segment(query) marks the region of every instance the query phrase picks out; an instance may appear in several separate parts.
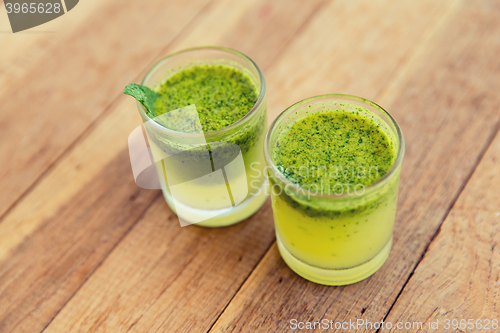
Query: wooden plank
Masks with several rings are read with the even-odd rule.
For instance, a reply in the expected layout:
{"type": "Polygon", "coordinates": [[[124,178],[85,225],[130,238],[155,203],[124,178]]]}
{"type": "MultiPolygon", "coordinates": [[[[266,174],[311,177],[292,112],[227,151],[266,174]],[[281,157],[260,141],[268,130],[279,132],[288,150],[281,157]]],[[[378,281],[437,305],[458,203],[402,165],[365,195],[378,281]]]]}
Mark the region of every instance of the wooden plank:
{"type": "Polygon", "coordinates": [[[3,4],[0,0],[0,44],[5,46],[0,54],[0,87],[8,87],[10,83],[18,80],[27,74],[40,59],[51,52],[56,53],[68,36],[73,34],[75,30],[86,24],[87,20],[91,19],[93,14],[100,11],[107,6],[113,0],[104,0],[98,2],[84,1],[78,2],[78,7],[64,15],[56,19],[39,26],[17,33],[12,33],[8,17],[3,4]]]}
{"type": "Polygon", "coordinates": [[[269,103],[271,107],[270,119],[273,119],[286,108],[299,100],[316,95],[336,93],[352,94],[373,100],[401,69],[430,32],[434,30],[439,21],[449,9],[452,1],[441,1],[434,3],[426,1],[401,1],[397,3],[381,0],[367,2],[353,1],[336,1],[320,13],[319,18],[311,22],[306,32],[299,35],[287,51],[285,56],[268,75],[269,86],[280,87],[276,92],[269,94],[269,103]]]}
{"type": "MultiPolygon", "coordinates": [[[[61,161],[52,167],[34,189],[19,202],[2,220],[0,224],[0,263],[7,260],[25,240],[33,235],[43,224],[56,218],[59,211],[85,190],[86,186],[103,172],[119,154],[123,154],[127,143],[126,138],[129,133],[141,123],[141,119],[134,105],[127,98],[122,98],[111,113],[102,118],[90,131],[87,135],[78,142],[64,157],[61,161]],[[119,123],[115,119],[120,119],[119,123]]],[[[129,163],[125,163],[121,168],[130,170],[129,163]]],[[[133,180],[128,174],[127,181],[133,180]]]]}
{"type": "MultiPolygon", "coordinates": [[[[500,67],[500,41],[497,37],[500,33],[499,8],[487,1],[461,1],[452,10],[417,57],[407,56],[414,61],[406,66],[406,78],[397,78],[401,85],[394,90],[395,96],[389,96],[390,104],[381,103],[398,119],[405,133],[407,148],[401,179],[400,203],[395,228],[393,250],[387,262],[377,274],[357,284],[338,288],[321,286],[305,281],[289,270],[280,258],[275,245],[271,248],[214,326],[212,332],[235,331],[282,332],[290,330],[290,320],[315,321],[326,319],[339,322],[361,319],[373,322],[383,320],[389,309],[461,190],[497,127],[500,116],[500,98],[496,92],[500,89],[500,78],[490,74],[500,67]]],[[[376,330],[360,328],[345,330],[359,332],[376,330]]],[[[362,81],[360,90],[368,84],[362,81]]],[[[413,25],[406,20],[405,25],[413,25]]]]}
{"type": "Polygon", "coordinates": [[[25,240],[7,260],[3,261],[0,267],[0,331],[5,332],[19,331],[24,332],[40,332],[67,300],[109,252],[120,238],[127,232],[158,192],[138,189],[130,175],[131,169],[118,166],[130,164],[127,151],[121,151],[106,167],[63,206],[59,208],[54,217],[43,221],[35,234],[25,240]]]}
{"type": "Polygon", "coordinates": [[[206,332],[210,326],[261,257],[273,239],[270,204],[246,221],[228,228],[209,229],[192,226],[180,229],[177,219],[165,205],[162,197],[158,199],[144,217],[63,309],[44,332],[93,332],[102,331],[125,332],[206,332]]]}
{"type": "MultiPolygon", "coordinates": [[[[274,239],[269,203],[256,215],[243,224],[229,228],[227,234],[224,230],[211,230],[189,227],[178,230],[178,226],[163,225],[160,221],[164,219],[166,214],[160,203],[156,203],[125,238],[47,327],[46,332],[73,331],[160,331],[176,332],[189,331],[207,331],[274,239]],[[236,266],[236,257],[241,255],[243,263],[236,266]]],[[[392,68],[404,51],[389,60],[385,60],[377,65],[392,68]]],[[[392,42],[399,45],[404,39],[408,48],[413,42],[403,37],[392,42]]],[[[224,45],[227,37],[224,33],[218,43],[224,45]]],[[[235,35],[239,35],[239,25],[231,29],[235,35]]],[[[202,31],[193,31],[192,36],[203,36],[202,31]]],[[[423,22],[413,28],[424,30],[423,22]]],[[[379,87],[375,76],[372,80],[374,87],[379,87]]],[[[279,91],[279,87],[270,85],[269,89],[279,91]]],[[[428,2],[426,9],[433,8],[432,2],[428,2]]],[[[406,18],[400,17],[400,25],[406,18]]],[[[205,28],[205,22],[198,27],[205,28]]],[[[188,41],[182,46],[189,46],[188,41]]],[[[418,35],[412,31],[413,36],[418,35]]]]}
{"type": "Polygon", "coordinates": [[[0,154],[0,216],[25,192],[91,123],[97,119],[123,89],[126,84],[132,81],[140,70],[144,70],[147,66],[196,16],[210,0],[168,1],[152,0],[147,6],[137,1],[110,2],[92,15],[84,25],[75,30],[62,41],[57,48],[36,61],[22,77],[9,83],[0,93],[0,102],[2,109],[0,116],[0,140],[2,147],[0,154]],[[143,22],[155,22],[154,28],[143,22]]]}
{"type": "MultiPolygon", "coordinates": [[[[152,201],[159,191],[142,191],[135,187],[127,158],[127,135],[140,123],[135,104],[130,97],[120,95],[118,99],[100,120],[90,128],[52,168],[41,178],[37,184],[4,218],[0,224],[0,332],[21,331],[37,332],[44,328],[47,324],[120,240],[136,220],[138,216],[152,201]],[[129,209],[134,209],[133,213],[127,214],[129,209]],[[120,191],[119,195],[114,195],[114,191],[120,191]]],[[[218,37],[223,40],[227,30],[237,33],[239,21],[234,21],[230,15],[222,15],[229,10],[242,16],[245,11],[260,7],[263,3],[250,0],[237,2],[225,0],[214,4],[199,16],[199,28],[195,27],[185,37],[187,43],[200,44],[216,34],[203,28],[215,22],[224,27],[218,37]]],[[[311,1],[300,15],[295,16],[279,34],[286,39],[295,32],[323,1],[311,1]]],[[[154,223],[167,223],[171,227],[180,228],[161,198],[156,204],[161,210],[157,215],[154,223]]],[[[248,273],[267,247],[262,247],[241,259],[248,273]]],[[[264,237],[258,238],[268,246],[272,241],[272,224],[268,224],[264,237]]],[[[242,270],[227,287],[236,288],[246,276],[242,270]]],[[[263,232],[254,226],[242,233],[241,237],[248,237],[251,232],[263,232]]],[[[269,210],[263,210],[260,216],[263,221],[269,221],[269,210]]],[[[263,23],[254,32],[261,35],[267,28],[263,23]]],[[[298,7],[302,2],[288,3],[298,7]]],[[[269,48],[267,52],[274,53],[277,49],[269,48]]]]}
{"type": "Polygon", "coordinates": [[[450,331],[457,328],[461,331],[499,331],[500,309],[498,303],[500,272],[500,198],[498,189],[500,188],[500,131],[483,158],[441,227],[437,236],[431,244],[423,259],[385,320],[393,323],[402,322],[421,322],[423,328],[433,328],[450,331]]]}
{"type": "Polygon", "coordinates": [[[261,68],[267,70],[295,35],[319,12],[328,1],[316,0],[309,4],[294,0],[290,2],[280,1],[247,1],[226,1],[225,8],[219,8],[204,19],[202,24],[191,32],[188,38],[176,40],[169,49],[178,50],[190,47],[199,46],[200,40],[206,45],[216,45],[233,48],[247,55],[259,64],[261,68]]]}

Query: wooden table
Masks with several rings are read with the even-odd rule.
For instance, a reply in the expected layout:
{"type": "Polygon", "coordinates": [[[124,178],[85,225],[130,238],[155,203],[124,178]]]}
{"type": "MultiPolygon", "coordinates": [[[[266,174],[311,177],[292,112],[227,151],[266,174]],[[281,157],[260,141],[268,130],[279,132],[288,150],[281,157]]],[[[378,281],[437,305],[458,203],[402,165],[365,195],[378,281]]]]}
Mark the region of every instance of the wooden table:
{"type": "MultiPolygon", "coordinates": [[[[392,331],[452,332],[453,318],[475,327],[460,332],[479,331],[476,320],[500,320],[500,2],[481,0],[421,0],[417,1],[307,0],[164,0],[132,1],[82,1],[69,13],[47,24],[12,35],[3,6],[0,11],[0,332],[292,332],[294,323],[327,320],[334,328],[344,324],[344,332],[378,331],[366,322],[392,323],[392,331]],[[393,248],[388,260],[376,274],[360,283],[343,287],[325,287],[305,281],[287,268],[277,252],[270,201],[249,220],[228,228],[208,229],[192,226],[181,228],[158,190],[138,189],[133,180],[127,148],[127,135],[141,123],[133,99],[120,93],[128,82],[138,82],[153,63],[173,51],[197,45],[220,45],[237,49],[253,58],[264,70],[268,84],[268,112],[270,120],[299,99],[325,93],[347,93],[371,99],[391,111],[402,127],[406,141],[393,248]],[[428,329],[438,321],[439,330],[428,329]]],[[[491,321],[487,332],[499,332],[491,321]]]]}

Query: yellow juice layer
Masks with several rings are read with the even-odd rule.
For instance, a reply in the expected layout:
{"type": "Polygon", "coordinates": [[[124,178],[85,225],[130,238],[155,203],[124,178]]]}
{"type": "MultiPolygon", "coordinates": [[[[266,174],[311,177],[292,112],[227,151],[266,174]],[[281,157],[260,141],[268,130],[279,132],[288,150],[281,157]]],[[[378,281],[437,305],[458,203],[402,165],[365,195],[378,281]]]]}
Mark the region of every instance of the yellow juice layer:
{"type": "Polygon", "coordinates": [[[397,181],[385,194],[375,205],[367,203],[369,207],[365,209],[359,209],[359,213],[346,211],[323,211],[319,210],[308,215],[301,206],[293,206],[282,197],[287,194],[276,195],[272,191],[272,202],[277,236],[281,241],[283,246],[297,259],[315,267],[327,269],[346,269],[360,265],[372,259],[385,247],[391,238],[395,216],[397,197],[397,181]]]}
{"type": "MultiPolygon", "coordinates": [[[[178,201],[185,205],[198,209],[207,210],[217,210],[236,205],[253,196],[258,195],[261,190],[266,178],[264,172],[265,163],[261,148],[263,138],[258,139],[255,146],[250,148],[245,154],[240,153],[230,162],[200,177],[182,182],[173,186],[169,182],[169,174],[174,176],[180,174],[179,178],[196,172],[192,170],[200,164],[200,159],[195,158],[183,168],[172,169],[167,171],[165,163],[161,162],[156,163],[158,174],[161,181],[162,189],[167,195],[172,196],[178,201]]],[[[210,160],[201,160],[210,166],[210,160]]]]}
{"type": "Polygon", "coordinates": [[[369,187],[387,174],[396,159],[397,140],[380,118],[366,109],[349,103],[318,104],[308,107],[304,114],[291,115],[290,122],[284,125],[272,145],[272,159],[281,176],[287,179],[291,185],[271,175],[273,209],[277,235],[282,249],[302,263],[309,265],[311,269],[344,270],[365,264],[377,256],[390,243],[395,217],[399,174],[373,188],[369,187]]]}
{"type": "MultiPolygon", "coordinates": [[[[263,203],[266,197],[265,188],[266,178],[264,172],[265,163],[261,147],[263,143],[263,134],[255,138],[255,145],[242,150],[237,146],[223,146],[222,151],[219,143],[219,151],[211,146],[211,153],[208,153],[208,148],[201,148],[178,159],[169,164],[167,158],[156,163],[156,167],[165,199],[173,211],[185,222],[189,224],[195,223],[202,226],[214,227],[229,225],[241,221],[255,212],[263,203]],[[222,159],[218,151],[225,152],[222,159]],[[230,154],[226,153],[232,149],[230,154]]],[[[150,140],[153,153],[161,148],[157,142],[150,140]]]]}

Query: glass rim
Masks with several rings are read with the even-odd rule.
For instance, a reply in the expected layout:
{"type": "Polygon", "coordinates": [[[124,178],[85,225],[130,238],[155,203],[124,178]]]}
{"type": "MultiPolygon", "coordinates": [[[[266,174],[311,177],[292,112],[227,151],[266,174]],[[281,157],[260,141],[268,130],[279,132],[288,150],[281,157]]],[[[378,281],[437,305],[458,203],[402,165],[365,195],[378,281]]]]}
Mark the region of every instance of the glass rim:
{"type": "Polygon", "coordinates": [[[405,144],[403,134],[399,125],[392,115],[378,104],[364,98],[347,94],[324,94],[307,98],[297,102],[288,107],[275,118],[269,127],[265,137],[264,146],[264,154],[267,165],[272,171],[274,176],[284,183],[285,187],[291,187],[295,193],[307,193],[309,197],[332,200],[351,199],[365,196],[375,191],[385,185],[388,181],[396,172],[402,163],[405,149],[405,144]],[[399,145],[396,159],[387,173],[372,184],[365,186],[365,191],[361,194],[351,194],[347,193],[339,194],[321,194],[317,193],[311,194],[312,191],[292,182],[280,172],[272,159],[270,143],[271,135],[278,121],[286,116],[291,112],[301,106],[323,98],[343,98],[365,103],[370,105],[378,110],[388,117],[390,121],[396,130],[399,145]]]}
{"type": "MultiPolygon", "coordinates": [[[[258,97],[252,108],[241,118],[235,122],[227,126],[217,130],[200,133],[190,133],[180,132],[167,128],[155,121],[153,122],[155,129],[159,130],[163,133],[182,138],[196,138],[202,136],[207,136],[211,137],[225,134],[248,120],[261,106],[265,98],[266,90],[266,84],[265,77],[261,68],[251,58],[240,52],[230,48],[218,46],[200,46],[183,49],[168,55],[156,62],[147,72],[141,81],[142,86],[146,81],[161,64],[176,56],[189,52],[201,50],[213,50],[231,53],[239,57],[248,61],[256,69],[261,86],[258,97]]],[[[147,119],[154,120],[147,115],[144,107],[141,103],[137,101],[137,106],[144,120],[144,115],[147,119]]]]}

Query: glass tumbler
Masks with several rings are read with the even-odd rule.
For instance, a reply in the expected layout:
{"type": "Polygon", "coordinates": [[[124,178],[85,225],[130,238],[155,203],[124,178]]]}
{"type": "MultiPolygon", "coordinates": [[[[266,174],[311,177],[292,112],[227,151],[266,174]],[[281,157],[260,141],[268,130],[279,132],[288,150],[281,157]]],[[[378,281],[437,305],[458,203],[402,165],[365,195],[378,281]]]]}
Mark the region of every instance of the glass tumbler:
{"type": "Polygon", "coordinates": [[[292,105],[277,117],[268,130],[264,146],[275,225],[278,248],[283,259],[292,270],[306,279],[319,284],[330,285],[344,285],[354,283],[364,279],[376,272],[387,259],[391,249],[393,228],[396,210],[399,178],[404,151],[404,140],[400,127],[391,115],[378,105],[363,98],[347,95],[332,94],[309,98],[292,105]],[[396,157],[393,164],[385,175],[372,184],[349,193],[320,193],[308,190],[292,182],[284,176],[283,169],[275,164],[272,153],[278,142],[279,136],[297,121],[317,112],[324,112],[340,110],[361,114],[374,120],[395,147],[396,157]]]}
{"type": "Polygon", "coordinates": [[[167,79],[182,70],[201,65],[222,65],[234,68],[242,72],[252,81],[258,94],[256,102],[246,115],[230,125],[218,130],[207,132],[180,132],[164,125],[168,117],[178,117],[187,122],[200,123],[195,105],[186,106],[151,119],[142,104],[137,103],[139,112],[142,118],[165,200],[170,207],[178,216],[182,226],[192,224],[208,227],[218,227],[230,225],[243,220],[258,210],[266,199],[266,178],[264,172],[265,162],[262,149],[267,125],[266,102],[266,85],[264,76],[258,65],[242,53],[230,49],[218,47],[200,47],[183,50],[166,57],[153,66],[145,76],[141,84],[155,90],[167,79]]]}

